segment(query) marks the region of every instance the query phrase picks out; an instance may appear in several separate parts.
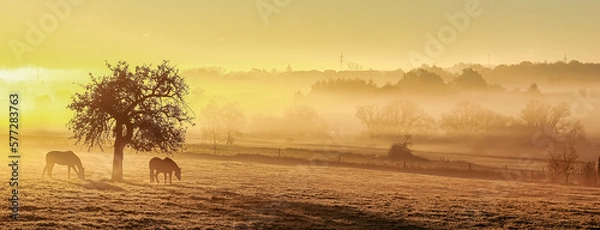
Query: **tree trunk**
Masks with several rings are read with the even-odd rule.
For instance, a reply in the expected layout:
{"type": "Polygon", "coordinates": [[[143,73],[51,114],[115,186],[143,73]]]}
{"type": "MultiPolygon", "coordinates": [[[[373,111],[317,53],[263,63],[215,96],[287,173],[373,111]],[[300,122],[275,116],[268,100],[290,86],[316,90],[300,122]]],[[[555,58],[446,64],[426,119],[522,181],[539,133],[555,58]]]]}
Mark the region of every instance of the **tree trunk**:
{"type": "Polygon", "coordinates": [[[133,133],[132,125],[130,123],[124,122],[118,119],[115,129],[116,136],[115,141],[114,147],[113,166],[113,171],[111,181],[123,181],[123,161],[124,155],[123,151],[129,141],[131,140],[133,133]],[[125,134],[123,133],[125,130],[125,134]]]}
{"type": "Polygon", "coordinates": [[[123,145],[119,143],[120,144],[115,144],[114,150],[113,163],[113,169],[111,181],[122,181],[123,177],[123,154],[124,146],[126,145],[123,145]]]}

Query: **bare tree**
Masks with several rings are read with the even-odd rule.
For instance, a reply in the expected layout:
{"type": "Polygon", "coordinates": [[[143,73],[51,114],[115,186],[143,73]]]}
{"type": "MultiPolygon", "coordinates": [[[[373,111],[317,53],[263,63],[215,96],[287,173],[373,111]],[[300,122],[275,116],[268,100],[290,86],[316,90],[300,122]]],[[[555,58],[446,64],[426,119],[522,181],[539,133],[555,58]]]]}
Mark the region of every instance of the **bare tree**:
{"type": "Polygon", "coordinates": [[[558,133],[559,137],[551,146],[549,153],[548,167],[553,176],[554,179],[564,175],[565,183],[568,183],[570,175],[574,173],[575,169],[575,164],[579,156],[577,153],[577,149],[585,140],[585,133],[583,127],[580,122],[576,121],[577,122],[571,122],[564,126],[558,133]]]}
{"type": "Polygon", "coordinates": [[[284,112],[282,120],[284,124],[283,126],[291,130],[288,130],[288,134],[293,134],[298,136],[302,136],[325,135],[327,131],[328,126],[326,121],[322,118],[314,108],[307,106],[298,105],[287,108],[284,112]]]}
{"type": "Polygon", "coordinates": [[[114,151],[112,180],[120,181],[123,177],[123,150],[127,146],[139,151],[146,151],[159,150],[163,152],[179,151],[185,139],[186,124],[191,124],[193,118],[184,98],[189,93],[189,87],[179,75],[177,70],[166,61],[154,68],[149,65],[137,66],[132,70],[126,62],[122,61],[114,65],[105,63],[112,74],[100,77],[95,77],[90,74],[91,82],[84,86],[85,92],[73,94],[71,105],[66,106],[75,112],[74,117],[68,122],[67,126],[73,133],[73,138],[90,148],[97,146],[101,148],[108,141],[113,142],[114,151]]]}
{"type": "Polygon", "coordinates": [[[380,113],[380,109],[378,105],[374,104],[370,104],[368,105],[358,106],[356,110],[356,116],[366,128],[366,131],[369,137],[373,138],[380,134],[380,130],[383,122],[380,113]]]}
{"type": "Polygon", "coordinates": [[[396,101],[383,107],[374,104],[358,106],[356,110],[356,116],[366,128],[366,131],[369,137],[388,136],[396,136],[396,137],[408,135],[417,132],[425,132],[434,122],[432,118],[428,115],[417,105],[409,101],[404,101],[396,101]]]}
{"type": "Polygon", "coordinates": [[[553,148],[549,151],[550,155],[550,158],[548,163],[548,167],[553,176],[553,178],[557,178],[561,176],[565,176],[565,183],[568,183],[569,176],[574,172],[574,165],[578,157],[578,155],[575,150],[574,146],[563,145],[558,148],[553,148]]]}
{"type": "Polygon", "coordinates": [[[217,144],[226,138],[224,136],[225,125],[221,117],[221,112],[219,107],[216,101],[211,99],[209,102],[201,112],[201,127],[202,137],[212,142],[213,146],[213,152],[216,156],[217,152],[217,144]]]}
{"type": "Polygon", "coordinates": [[[404,136],[412,134],[419,131],[425,131],[422,129],[433,123],[433,119],[423,111],[424,110],[417,105],[409,101],[396,101],[383,108],[382,113],[385,128],[387,133],[392,136],[404,136]]]}
{"type": "Polygon", "coordinates": [[[449,133],[456,135],[469,135],[484,134],[490,131],[493,127],[497,127],[503,125],[506,119],[499,114],[479,105],[468,102],[464,102],[458,104],[455,108],[448,113],[442,115],[441,123],[441,127],[449,133]]]}
{"type": "Polygon", "coordinates": [[[348,62],[347,61],[347,66],[350,71],[360,71],[364,68],[363,67],[362,65],[355,62],[350,62],[352,61],[348,62]]]}
{"type": "Polygon", "coordinates": [[[226,104],[221,108],[221,117],[223,121],[225,128],[226,144],[229,145],[234,144],[235,138],[241,135],[240,128],[245,124],[246,120],[244,112],[237,102],[230,102],[226,104]]]}
{"type": "Polygon", "coordinates": [[[530,100],[521,112],[521,117],[525,122],[527,126],[535,129],[553,131],[558,129],[566,124],[570,115],[570,110],[569,106],[565,103],[560,103],[552,106],[545,102],[538,100],[530,100]]]}
{"type": "Polygon", "coordinates": [[[221,107],[215,99],[211,99],[202,111],[201,114],[201,129],[203,137],[204,138],[212,142],[215,155],[217,152],[217,147],[218,143],[224,141],[228,146],[234,143],[236,137],[241,135],[240,129],[244,124],[246,120],[244,112],[237,102],[229,102],[221,107]]]}

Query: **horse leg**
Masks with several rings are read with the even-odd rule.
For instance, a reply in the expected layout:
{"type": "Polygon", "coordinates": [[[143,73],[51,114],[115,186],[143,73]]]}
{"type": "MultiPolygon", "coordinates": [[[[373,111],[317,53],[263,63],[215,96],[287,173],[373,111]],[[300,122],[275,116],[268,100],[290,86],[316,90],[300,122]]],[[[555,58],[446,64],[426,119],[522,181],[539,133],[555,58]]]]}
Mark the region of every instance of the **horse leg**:
{"type": "Polygon", "coordinates": [[[170,173],[169,171],[169,181],[171,185],[172,183],[172,172],[173,174],[172,170],[170,173]]]}
{"type": "Polygon", "coordinates": [[[157,171],[159,170],[156,170],[153,176],[154,176],[156,182],[159,183],[158,176],[158,175],[161,173],[157,171]]]}
{"type": "Polygon", "coordinates": [[[154,182],[153,170],[151,166],[150,168],[150,181],[151,183],[154,182]]]}
{"type": "Polygon", "coordinates": [[[166,172],[162,173],[164,174],[164,183],[166,184],[167,177],[167,173],[166,172]]]}
{"type": "Polygon", "coordinates": [[[49,177],[52,177],[52,173],[54,165],[54,163],[50,163],[52,164],[47,164],[49,165],[48,168],[48,173],[49,177]]]}
{"type": "Polygon", "coordinates": [[[42,177],[44,177],[44,175],[46,172],[48,168],[48,164],[46,164],[43,170],[42,177]]]}
{"type": "Polygon", "coordinates": [[[78,176],[78,178],[83,179],[84,179],[83,170],[83,166],[81,165],[74,165],[73,169],[75,170],[78,176]]]}
{"type": "Polygon", "coordinates": [[[73,171],[79,175],[79,169],[78,171],[77,167],[74,166],[76,165],[73,165],[69,167],[72,167],[73,171]]]}
{"type": "Polygon", "coordinates": [[[70,179],[70,175],[71,167],[70,165],[66,165],[68,166],[68,179],[70,179]]]}

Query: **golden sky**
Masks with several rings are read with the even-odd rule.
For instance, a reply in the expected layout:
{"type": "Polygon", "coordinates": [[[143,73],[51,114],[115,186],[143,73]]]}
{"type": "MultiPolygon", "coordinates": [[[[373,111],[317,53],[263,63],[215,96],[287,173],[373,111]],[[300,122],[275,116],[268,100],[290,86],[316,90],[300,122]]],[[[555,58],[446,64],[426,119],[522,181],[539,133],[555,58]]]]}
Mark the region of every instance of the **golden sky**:
{"type": "Polygon", "coordinates": [[[475,62],[487,64],[489,60],[493,64],[529,61],[562,60],[565,53],[569,59],[600,62],[600,31],[597,24],[600,20],[600,1],[589,0],[569,1],[535,0],[530,1],[456,0],[449,1],[427,0],[414,1],[400,0],[341,0],[233,0],[229,1],[185,0],[164,1],[150,0],[113,1],[53,0],[28,1],[2,0],[0,11],[0,68],[13,68],[31,65],[47,68],[103,68],[104,61],[126,60],[135,63],[157,63],[166,58],[181,67],[219,66],[231,70],[247,70],[254,67],[285,69],[289,63],[294,69],[339,69],[339,53],[344,52],[345,59],[368,68],[388,70],[400,68],[406,69],[416,67],[408,60],[411,52],[427,55],[426,45],[430,43],[427,34],[437,37],[442,30],[452,28],[456,34],[449,32],[444,36],[453,36],[434,57],[428,56],[428,62],[443,66],[450,66],[457,62],[475,62]],[[469,9],[477,9],[478,15],[468,17],[468,23],[462,31],[458,31],[447,17],[468,13],[469,9]]]}

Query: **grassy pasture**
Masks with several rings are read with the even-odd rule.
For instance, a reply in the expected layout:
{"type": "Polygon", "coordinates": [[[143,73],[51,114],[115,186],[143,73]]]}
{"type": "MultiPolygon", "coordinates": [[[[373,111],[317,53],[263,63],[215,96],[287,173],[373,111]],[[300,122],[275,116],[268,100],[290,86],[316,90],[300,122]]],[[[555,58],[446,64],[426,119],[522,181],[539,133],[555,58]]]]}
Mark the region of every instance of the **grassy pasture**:
{"type": "MultiPolygon", "coordinates": [[[[8,218],[9,212],[6,208],[1,218],[7,228],[31,228],[108,229],[113,228],[210,229],[279,229],[302,228],[333,229],[411,229],[520,228],[600,228],[600,188],[592,188],[541,183],[452,177],[400,171],[378,170],[281,158],[257,158],[238,156],[212,156],[193,149],[175,154],[174,159],[183,170],[182,181],[176,181],[171,185],[162,183],[163,177],[159,176],[161,184],[150,184],[149,179],[148,162],[151,157],[164,156],[156,153],[125,153],[124,182],[110,182],[112,153],[93,150],[89,152],[73,148],[82,160],[86,171],[86,180],[66,177],[66,167],[55,166],[53,178],[41,177],[44,152],[58,149],[60,142],[41,141],[24,149],[20,174],[20,219],[13,221],[8,218]]],[[[1,191],[9,197],[8,183],[3,183],[1,191]]],[[[0,175],[9,175],[9,167],[0,167],[0,175]]]]}

